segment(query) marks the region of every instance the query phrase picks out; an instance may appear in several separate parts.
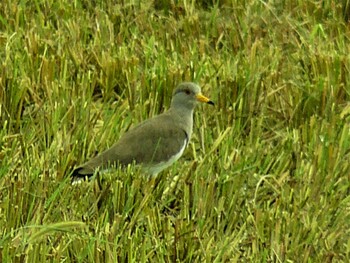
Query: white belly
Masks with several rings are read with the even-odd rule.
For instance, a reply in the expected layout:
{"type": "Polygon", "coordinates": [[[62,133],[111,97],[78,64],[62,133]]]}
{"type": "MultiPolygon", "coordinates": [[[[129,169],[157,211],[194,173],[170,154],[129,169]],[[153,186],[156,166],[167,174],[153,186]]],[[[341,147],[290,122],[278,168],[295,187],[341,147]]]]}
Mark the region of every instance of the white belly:
{"type": "Polygon", "coordinates": [[[157,175],[157,174],[171,165],[181,157],[185,149],[187,144],[187,140],[184,140],[184,144],[183,145],[178,153],[170,157],[170,159],[166,161],[156,164],[148,165],[144,165],[142,168],[143,171],[152,175],[153,176],[157,175]]]}

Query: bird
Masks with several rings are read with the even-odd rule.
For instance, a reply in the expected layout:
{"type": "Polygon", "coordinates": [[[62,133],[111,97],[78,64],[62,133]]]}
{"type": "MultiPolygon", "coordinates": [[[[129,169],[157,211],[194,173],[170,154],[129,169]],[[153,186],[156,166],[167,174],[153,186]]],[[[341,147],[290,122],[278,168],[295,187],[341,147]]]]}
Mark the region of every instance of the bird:
{"type": "Polygon", "coordinates": [[[118,141],[108,149],[74,169],[72,173],[73,181],[79,181],[83,179],[90,179],[97,172],[99,172],[120,166],[125,167],[130,164],[134,163],[141,166],[141,171],[152,176],[156,175],[171,165],[181,157],[191,138],[193,127],[193,113],[198,102],[214,105],[214,102],[202,94],[200,86],[192,82],[183,82],[176,87],[173,92],[170,108],[166,111],[142,122],[132,128],[122,135],[118,141]]]}

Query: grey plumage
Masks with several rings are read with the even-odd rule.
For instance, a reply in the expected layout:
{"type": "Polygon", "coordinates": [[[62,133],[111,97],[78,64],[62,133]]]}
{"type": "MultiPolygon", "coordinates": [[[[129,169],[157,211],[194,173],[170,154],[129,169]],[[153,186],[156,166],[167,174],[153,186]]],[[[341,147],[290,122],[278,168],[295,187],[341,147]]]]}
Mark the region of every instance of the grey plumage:
{"type": "Polygon", "coordinates": [[[177,160],[181,155],[188,143],[192,133],[193,119],[193,111],[198,101],[212,104],[214,103],[202,95],[200,87],[196,84],[190,82],[186,82],[181,84],[174,90],[171,105],[168,111],[142,122],[127,132],[110,148],[76,168],[71,175],[75,178],[90,176],[94,174],[96,169],[102,170],[119,165],[125,166],[134,162],[141,165],[142,169],[148,173],[154,175],[167,167],[177,160]]]}

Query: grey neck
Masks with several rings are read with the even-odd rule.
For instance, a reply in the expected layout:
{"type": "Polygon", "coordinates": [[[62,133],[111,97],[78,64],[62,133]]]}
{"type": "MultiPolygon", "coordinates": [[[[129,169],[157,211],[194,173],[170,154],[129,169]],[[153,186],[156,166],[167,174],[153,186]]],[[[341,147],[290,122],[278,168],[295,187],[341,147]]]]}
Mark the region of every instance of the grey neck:
{"type": "Polygon", "coordinates": [[[193,114],[194,110],[193,108],[189,109],[184,107],[170,107],[169,112],[171,112],[175,122],[185,131],[189,139],[191,137],[193,125],[193,114]]]}

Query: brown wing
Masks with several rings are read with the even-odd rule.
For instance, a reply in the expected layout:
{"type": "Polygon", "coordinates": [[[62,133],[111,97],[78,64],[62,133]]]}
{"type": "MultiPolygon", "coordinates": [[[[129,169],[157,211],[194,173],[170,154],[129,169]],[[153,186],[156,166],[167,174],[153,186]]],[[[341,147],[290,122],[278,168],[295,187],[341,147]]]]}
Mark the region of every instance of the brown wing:
{"type": "Polygon", "coordinates": [[[166,115],[160,115],[155,118],[146,121],[130,130],[121,137],[119,141],[110,148],[76,169],[75,173],[73,173],[73,176],[81,176],[94,174],[93,173],[96,168],[105,169],[111,166],[122,165],[126,165],[134,162],[138,164],[148,164],[160,162],[168,159],[179,152],[185,141],[187,143],[189,138],[184,130],[179,127],[174,123],[173,119],[166,115]]]}

